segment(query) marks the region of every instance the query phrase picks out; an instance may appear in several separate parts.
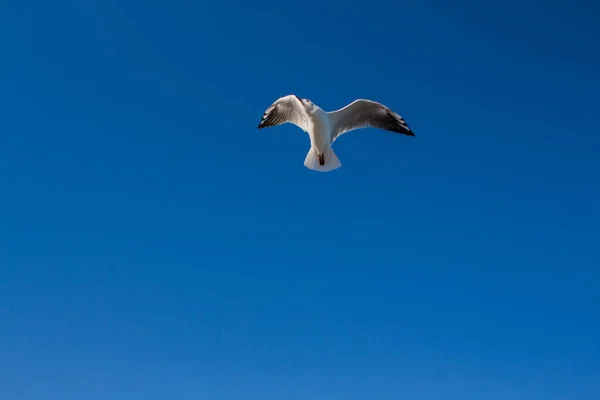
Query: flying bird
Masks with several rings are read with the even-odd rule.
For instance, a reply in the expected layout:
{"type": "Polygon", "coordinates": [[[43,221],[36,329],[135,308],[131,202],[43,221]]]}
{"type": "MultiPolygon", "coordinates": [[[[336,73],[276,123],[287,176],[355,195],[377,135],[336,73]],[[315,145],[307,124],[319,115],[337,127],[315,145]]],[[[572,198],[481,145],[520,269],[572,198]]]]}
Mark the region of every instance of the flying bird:
{"type": "Polygon", "coordinates": [[[377,102],[363,99],[358,99],[338,110],[326,112],[310,100],[301,98],[293,94],[280,97],[266,109],[258,126],[259,129],[290,123],[296,125],[309,135],[311,147],[304,161],[304,166],[311,170],[323,172],[332,171],[341,167],[341,163],[332,149],[332,145],[339,136],[347,132],[362,128],[373,127],[410,136],[415,136],[402,117],[387,107],[377,102]]]}

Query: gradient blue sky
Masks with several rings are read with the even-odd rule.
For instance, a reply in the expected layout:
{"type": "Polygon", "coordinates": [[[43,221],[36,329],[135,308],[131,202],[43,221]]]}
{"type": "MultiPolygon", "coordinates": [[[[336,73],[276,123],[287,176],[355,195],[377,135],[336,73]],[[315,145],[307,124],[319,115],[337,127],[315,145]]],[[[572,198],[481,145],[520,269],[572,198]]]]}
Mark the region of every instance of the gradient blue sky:
{"type": "Polygon", "coordinates": [[[598,2],[511,1],[507,2],[455,1],[278,2],[109,0],[36,2],[7,0],[0,5],[0,393],[1,400],[236,399],[584,400],[600,398],[600,113],[600,31],[598,2]],[[378,100],[401,114],[417,135],[413,138],[371,129],[344,135],[334,146],[344,167],[328,175],[309,171],[302,165],[310,144],[306,135],[292,125],[258,131],[256,127],[265,109],[276,99],[291,92],[310,99],[329,111],[360,97],[378,100]]]}

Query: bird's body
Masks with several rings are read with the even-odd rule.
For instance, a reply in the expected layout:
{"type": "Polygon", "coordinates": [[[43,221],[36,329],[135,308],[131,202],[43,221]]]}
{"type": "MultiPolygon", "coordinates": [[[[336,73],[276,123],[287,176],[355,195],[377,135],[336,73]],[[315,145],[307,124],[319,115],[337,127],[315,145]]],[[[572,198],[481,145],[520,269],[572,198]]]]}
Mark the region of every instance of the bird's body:
{"type": "Polygon", "coordinates": [[[342,166],[331,147],[335,140],[343,133],[357,129],[369,127],[373,127],[404,134],[410,136],[415,136],[402,117],[381,104],[370,100],[359,99],[336,111],[327,112],[307,99],[302,99],[295,95],[287,95],[278,99],[265,111],[258,127],[259,129],[276,126],[285,123],[292,123],[308,133],[310,139],[311,147],[306,157],[304,164],[309,169],[323,172],[332,171],[342,166]]]}
{"type": "Polygon", "coordinates": [[[315,148],[319,154],[323,154],[326,148],[330,145],[331,139],[331,135],[330,122],[327,113],[322,110],[321,108],[315,107],[315,111],[309,115],[312,125],[312,129],[308,132],[311,143],[311,147],[315,148]]]}

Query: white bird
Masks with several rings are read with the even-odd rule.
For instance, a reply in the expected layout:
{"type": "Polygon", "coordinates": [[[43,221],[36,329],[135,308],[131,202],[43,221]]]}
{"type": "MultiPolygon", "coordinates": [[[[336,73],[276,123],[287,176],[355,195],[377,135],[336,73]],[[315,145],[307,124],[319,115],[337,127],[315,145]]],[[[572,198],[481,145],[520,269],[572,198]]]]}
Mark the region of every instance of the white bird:
{"type": "Polygon", "coordinates": [[[304,161],[304,166],[314,171],[327,172],[341,167],[341,163],[331,147],[337,138],[343,133],[362,128],[372,127],[403,134],[410,136],[415,136],[402,117],[382,104],[369,100],[359,99],[338,110],[330,112],[325,111],[308,99],[303,99],[295,95],[291,94],[277,99],[264,113],[258,129],[277,126],[286,123],[291,123],[299,127],[309,135],[311,147],[304,161]]]}

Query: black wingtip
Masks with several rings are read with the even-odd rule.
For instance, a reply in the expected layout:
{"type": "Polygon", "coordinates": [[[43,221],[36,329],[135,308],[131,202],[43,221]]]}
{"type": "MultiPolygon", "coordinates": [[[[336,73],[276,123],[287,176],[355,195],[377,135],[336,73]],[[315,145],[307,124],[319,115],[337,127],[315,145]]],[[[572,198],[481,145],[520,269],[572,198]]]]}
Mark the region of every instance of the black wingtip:
{"type": "Polygon", "coordinates": [[[410,136],[414,137],[415,135],[413,131],[409,128],[406,128],[402,126],[403,127],[396,127],[396,129],[392,129],[392,131],[409,136],[410,136]]]}
{"type": "Polygon", "coordinates": [[[395,121],[394,126],[391,130],[395,132],[409,136],[415,136],[414,132],[409,128],[403,117],[402,117],[387,107],[385,110],[387,114],[391,119],[395,121]]]}
{"type": "Polygon", "coordinates": [[[403,130],[397,129],[399,130],[393,130],[396,132],[407,136],[414,137],[415,135],[412,131],[408,130],[403,130]]]}
{"type": "Polygon", "coordinates": [[[261,129],[265,127],[266,117],[267,117],[266,112],[261,119],[261,120],[258,125],[258,129],[261,129]]]}

